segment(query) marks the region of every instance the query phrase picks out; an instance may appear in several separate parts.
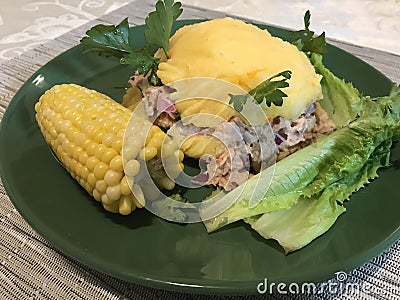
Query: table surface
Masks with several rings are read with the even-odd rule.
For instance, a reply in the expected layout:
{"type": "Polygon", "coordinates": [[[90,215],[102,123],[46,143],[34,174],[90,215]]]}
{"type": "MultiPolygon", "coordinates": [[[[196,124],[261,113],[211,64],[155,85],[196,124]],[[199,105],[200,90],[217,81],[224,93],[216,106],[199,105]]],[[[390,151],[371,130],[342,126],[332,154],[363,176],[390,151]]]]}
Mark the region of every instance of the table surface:
{"type": "MultiPolygon", "coordinates": [[[[317,33],[325,31],[328,37],[357,45],[381,50],[400,55],[400,2],[396,0],[329,0],[325,1],[309,0],[276,1],[272,0],[180,0],[184,5],[226,13],[253,20],[295,29],[302,28],[302,17],[308,8],[312,14],[312,27],[317,33]]],[[[32,0],[3,0],[0,9],[0,62],[17,56],[24,52],[37,46],[87,22],[114,10],[132,1],[94,0],[32,0]]]]}
{"type": "MultiPolygon", "coordinates": [[[[399,0],[373,1],[258,1],[254,0],[240,1],[228,0],[212,1],[183,0],[184,12],[182,18],[210,18],[229,15],[288,28],[300,28],[303,14],[308,8],[312,12],[312,26],[318,32],[325,30],[330,42],[361,58],[378,69],[395,82],[400,82],[400,6],[399,0]]],[[[12,205],[0,181],[0,235],[2,239],[0,246],[0,299],[186,299],[241,299],[237,297],[203,296],[191,296],[187,294],[163,291],[128,283],[93,270],[65,256],[40,236],[25,222],[12,205]],[[24,268],[19,258],[36,257],[41,266],[24,268]],[[53,268],[59,270],[50,274],[45,271],[53,268]]],[[[107,0],[51,1],[3,0],[0,10],[0,120],[9,102],[20,86],[39,68],[60,53],[77,44],[88,28],[97,23],[115,23],[129,15],[131,25],[142,24],[147,13],[153,9],[154,0],[120,2],[107,0]]],[[[359,299],[400,299],[400,242],[396,242],[393,246],[376,258],[348,274],[348,280],[358,284],[372,284],[380,288],[383,293],[375,297],[365,294],[358,294],[359,299]]],[[[352,299],[352,294],[344,293],[334,299],[352,299]]],[[[329,298],[327,294],[315,296],[315,300],[329,298]]],[[[260,296],[248,296],[243,299],[267,299],[260,296]]],[[[308,295],[298,295],[295,299],[310,299],[308,295]]],[[[275,299],[287,299],[281,295],[275,299]]]]}

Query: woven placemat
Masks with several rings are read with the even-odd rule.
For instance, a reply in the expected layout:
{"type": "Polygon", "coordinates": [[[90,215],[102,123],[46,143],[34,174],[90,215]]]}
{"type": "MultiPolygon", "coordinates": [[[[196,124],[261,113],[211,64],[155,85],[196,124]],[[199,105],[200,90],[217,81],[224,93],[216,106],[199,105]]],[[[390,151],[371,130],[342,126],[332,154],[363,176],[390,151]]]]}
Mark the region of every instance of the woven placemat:
{"type": "MultiPolygon", "coordinates": [[[[90,268],[64,255],[35,232],[15,210],[0,181],[0,299],[180,299],[247,299],[251,300],[268,299],[400,299],[400,240],[373,260],[347,274],[346,283],[358,288],[329,290],[325,288],[318,294],[281,295],[225,296],[190,294],[161,290],[139,285],[114,278],[90,268]]],[[[60,53],[77,44],[88,28],[98,23],[117,23],[128,15],[131,25],[144,24],[144,18],[154,7],[154,1],[147,0],[134,2],[113,12],[59,37],[58,38],[1,65],[0,84],[0,119],[13,96],[24,82],[38,69],[60,53]]],[[[338,41],[329,40],[329,42],[359,57],[375,67],[395,82],[400,82],[400,57],[395,55],[376,50],[356,46],[338,41]]],[[[182,19],[222,17],[223,14],[186,5],[182,19]]],[[[318,288],[334,283],[335,279],[319,284],[318,288]]]]}

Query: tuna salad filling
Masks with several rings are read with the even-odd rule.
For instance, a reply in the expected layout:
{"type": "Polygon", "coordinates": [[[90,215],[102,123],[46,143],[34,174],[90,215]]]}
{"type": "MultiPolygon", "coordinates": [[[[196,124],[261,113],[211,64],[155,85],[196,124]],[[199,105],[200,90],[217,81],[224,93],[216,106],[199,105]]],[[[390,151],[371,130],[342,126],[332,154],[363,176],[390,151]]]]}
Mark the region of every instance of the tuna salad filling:
{"type": "Polygon", "coordinates": [[[195,136],[211,136],[220,141],[225,146],[222,150],[199,157],[200,162],[204,167],[201,173],[193,179],[194,184],[214,186],[230,191],[246,181],[247,179],[274,164],[274,163],[316,141],[320,134],[327,134],[333,131],[335,126],[326,113],[319,105],[317,101],[313,101],[297,119],[293,120],[278,116],[261,125],[247,125],[241,118],[236,116],[221,122],[215,128],[205,127],[199,127],[192,124],[182,124],[179,120],[179,116],[171,96],[176,90],[166,85],[158,86],[153,86],[148,82],[148,77],[141,74],[135,74],[129,81],[133,88],[138,88],[141,93],[141,99],[148,117],[153,118],[155,124],[167,132],[172,128],[179,133],[182,140],[195,136]]]}

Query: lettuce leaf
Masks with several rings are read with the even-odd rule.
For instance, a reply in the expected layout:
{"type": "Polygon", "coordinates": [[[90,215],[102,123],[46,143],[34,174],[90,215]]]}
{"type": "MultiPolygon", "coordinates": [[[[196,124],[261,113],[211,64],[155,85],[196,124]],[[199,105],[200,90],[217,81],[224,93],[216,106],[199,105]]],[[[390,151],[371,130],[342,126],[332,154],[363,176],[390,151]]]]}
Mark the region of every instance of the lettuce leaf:
{"type": "Polygon", "coordinates": [[[327,231],[341,214],[346,211],[343,202],[349,198],[351,194],[359,190],[372,179],[378,177],[377,170],[380,167],[389,165],[390,148],[392,143],[391,140],[387,140],[376,148],[364,166],[357,172],[352,173],[324,189],[320,194],[311,196],[310,198],[302,197],[297,204],[288,209],[283,209],[263,214],[263,215],[245,219],[247,223],[251,224],[252,228],[265,238],[271,238],[277,240],[287,253],[297,250],[307,245],[313,240],[327,231]]]}
{"type": "Polygon", "coordinates": [[[317,73],[323,76],[321,82],[323,97],[319,102],[321,106],[328,114],[337,127],[342,127],[347,125],[356,118],[356,114],[352,106],[360,100],[361,96],[359,91],[350,83],[346,82],[335,75],[327,68],[324,65],[322,61],[322,55],[313,53],[310,55],[310,60],[314,67],[317,73]]]}
{"type": "Polygon", "coordinates": [[[287,253],[291,252],[303,247],[322,234],[333,225],[339,215],[345,212],[345,208],[335,203],[332,206],[331,201],[334,191],[331,189],[326,189],[320,196],[316,196],[309,198],[303,198],[295,205],[289,209],[285,210],[279,210],[264,214],[257,219],[250,219],[246,220],[261,236],[267,239],[273,239],[277,240],[287,253]]]}

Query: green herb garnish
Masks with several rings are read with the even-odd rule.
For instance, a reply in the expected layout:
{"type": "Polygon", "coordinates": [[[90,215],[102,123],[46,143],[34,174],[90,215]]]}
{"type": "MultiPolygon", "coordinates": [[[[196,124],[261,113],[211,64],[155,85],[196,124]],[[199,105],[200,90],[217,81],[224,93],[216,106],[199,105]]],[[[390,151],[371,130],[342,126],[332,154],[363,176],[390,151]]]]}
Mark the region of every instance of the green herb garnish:
{"type": "Polygon", "coordinates": [[[167,58],[169,58],[168,50],[169,40],[171,35],[172,27],[177,18],[181,15],[182,12],[181,3],[179,2],[174,3],[173,0],[165,0],[163,1],[159,0],[156,4],[156,11],[150,13],[147,17],[145,21],[147,27],[144,33],[146,41],[150,44],[162,47],[164,51],[167,58]]]}
{"type": "Polygon", "coordinates": [[[151,70],[150,79],[154,82],[159,82],[155,76],[158,67],[159,59],[154,57],[154,49],[149,45],[154,45],[162,47],[168,58],[168,46],[173,24],[182,12],[180,1],[175,3],[171,0],[159,0],[156,4],[156,10],[148,15],[145,22],[147,27],[144,33],[147,45],[139,50],[134,50],[131,45],[133,44],[130,37],[128,20],[126,17],[119,25],[96,25],[86,32],[87,36],[81,39],[81,44],[86,47],[88,51],[95,52],[103,56],[112,56],[120,59],[120,64],[127,64],[131,66],[141,74],[146,74],[151,70]]]}
{"type": "Polygon", "coordinates": [[[299,50],[308,53],[312,53],[325,54],[327,50],[326,51],[326,47],[325,32],[323,32],[318,36],[314,37],[314,31],[309,30],[311,14],[309,10],[307,10],[304,16],[304,21],[305,29],[300,30],[292,32],[293,45],[296,45],[299,50]]]}
{"type": "Polygon", "coordinates": [[[156,68],[159,60],[153,56],[146,48],[139,50],[133,50],[131,45],[128,20],[126,17],[119,25],[96,25],[86,32],[87,36],[81,39],[81,44],[85,46],[88,51],[95,52],[103,56],[113,56],[120,59],[120,64],[128,64],[130,65],[141,74],[146,73],[150,70],[156,68]]]}
{"type": "Polygon", "coordinates": [[[127,17],[121,23],[115,26],[113,25],[106,25],[100,24],[93,27],[86,32],[87,36],[81,39],[81,44],[87,47],[89,51],[97,52],[99,55],[110,56],[121,58],[125,55],[130,53],[134,50],[130,47],[129,36],[129,27],[127,17]]]}
{"type": "Polygon", "coordinates": [[[286,70],[275,75],[267,79],[251,90],[245,95],[229,95],[230,99],[229,103],[232,104],[236,111],[240,112],[245,104],[249,99],[253,99],[259,104],[265,103],[268,107],[273,104],[280,107],[283,103],[283,98],[288,96],[281,89],[289,86],[287,80],[291,78],[292,71],[286,70]],[[272,80],[280,77],[284,77],[280,80],[272,80]]]}

